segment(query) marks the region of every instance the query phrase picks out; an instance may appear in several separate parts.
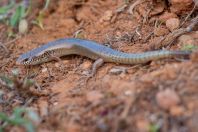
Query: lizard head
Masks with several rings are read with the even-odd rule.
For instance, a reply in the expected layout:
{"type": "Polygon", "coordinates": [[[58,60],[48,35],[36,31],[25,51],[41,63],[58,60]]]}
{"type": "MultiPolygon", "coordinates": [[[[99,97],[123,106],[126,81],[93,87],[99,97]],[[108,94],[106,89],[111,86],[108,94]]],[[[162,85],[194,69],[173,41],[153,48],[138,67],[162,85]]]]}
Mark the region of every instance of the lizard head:
{"type": "Polygon", "coordinates": [[[53,52],[52,50],[50,51],[45,51],[39,52],[34,50],[36,49],[33,50],[23,54],[17,59],[16,64],[21,65],[36,65],[50,60],[50,57],[53,52]]]}
{"type": "Polygon", "coordinates": [[[83,40],[75,39],[69,38],[71,39],[59,39],[55,41],[50,42],[44,45],[39,47],[39,48],[34,49],[28,52],[23,54],[17,59],[16,64],[29,65],[35,65],[52,60],[53,60],[53,57],[60,57],[60,56],[72,54],[74,51],[73,52],[73,47],[76,45],[74,44],[79,42],[77,41],[81,41],[83,40]]]}
{"type": "Polygon", "coordinates": [[[59,57],[63,55],[70,54],[70,51],[72,51],[73,44],[72,43],[68,43],[64,42],[67,40],[63,39],[59,39],[61,40],[54,41],[40,47],[32,50],[28,52],[23,54],[17,59],[16,64],[27,65],[35,65],[43,63],[48,61],[53,60],[53,57],[59,57]]]}

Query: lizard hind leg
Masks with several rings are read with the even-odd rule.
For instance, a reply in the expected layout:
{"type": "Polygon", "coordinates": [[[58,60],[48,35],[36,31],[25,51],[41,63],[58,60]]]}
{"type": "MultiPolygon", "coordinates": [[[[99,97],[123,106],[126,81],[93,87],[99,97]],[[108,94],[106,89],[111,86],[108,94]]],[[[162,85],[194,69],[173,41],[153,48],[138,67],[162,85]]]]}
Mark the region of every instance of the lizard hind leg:
{"type": "Polygon", "coordinates": [[[90,73],[89,72],[86,76],[86,81],[87,83],[89,79],[93,77],[96,73],[98,68],[103,65],[104,61],[104,60],[100,58],[98,59],[93,63],[90,73]]]}
{"type": "Polygon", "coordinates": [[[94,75],[95,75],[98,68],[103,65],[104,61],[104,60],[100,58],[98,59],[93,63],[90,75],[91,75],[92,78],[94,75]]]}

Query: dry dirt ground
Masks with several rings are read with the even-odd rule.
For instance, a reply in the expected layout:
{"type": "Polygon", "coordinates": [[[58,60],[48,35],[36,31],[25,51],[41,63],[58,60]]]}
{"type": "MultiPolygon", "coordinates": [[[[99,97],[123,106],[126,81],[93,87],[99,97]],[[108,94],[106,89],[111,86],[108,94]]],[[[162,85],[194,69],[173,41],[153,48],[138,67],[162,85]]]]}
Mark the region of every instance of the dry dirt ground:
{"type": "MultiPolygon", "coordinates": [[[[6,113],[11,113],[14,107],[26,105],[26,107],[33,109],[38,113],[42,120],[39,124],[35,124],[38,131],[67,131],[71,132],[86,131],[127,131],[154,132],[158,131],[167,132],[193,132],[198,131],[198,63],[196,58],[198,55],[194,54],[189,60],[182,60],[168,59],[153,61],[147,64],[139,65],[125,65],[110,63],[106,63],[98,69],[97,74],[86,82],[85,73],[89,71],[93,61],[87,58],[74,55],[63,57],[61,62],[54,61],[31,67],[17,66],[15,62],[19,55],[48,42],[61,38],[76,37],[96,41],[102,44],[106,44],[114,49],[130,53],[134,53],[160,49],[180,50],[187,42],[196,46],[198,39],[198,32],[195,30],[187,34],[188,41],[183,42],[182,38],[178,38],[172,43],[165,46],[160,46],[159,40],[171,32],[166,26],[165,21],[170,18],[177,18],[181,24],[192,10],[194,5],[193,1],[189,0],[182,2],[188,2],[185,7],[168,3],[168,1],[142,0],[139,3],[134,1],[118,0],[52,0],[48,9],[45,13],[43,22],[44,28],[43,30],[37,26],[30,24],[28,33],[6,45],[9,51],[9,55],[5,56],[1,48],[0,65],[0,70],[1,74],[10,75],[12,69],[18,68],[20,71],[19,79],[23,79],[26,75],[35,80],[37,85],[31,88],[34,92],[26,90],[25,94],[19,89],[10,90],[0,84],[0,89],[4,91],[4,100],[10,100],[10,103],[1,103],[0,110],[6,113]]],[[[197,14],[196,8],[183,26],[186,27],[197,14]]],[[[19,131],[24,128],[10,126],[7,130],[19,131]]],[[[1,42],[9,42],[8,41],[2,34],[1,42]]],[[[37,14],[40,7],[39,5],[32,13],[37,14]]],[[[7,26],[1,25],[1,34],[7,26]]],[[[43,1],[39,0],[37,4],[43,1]]]]}

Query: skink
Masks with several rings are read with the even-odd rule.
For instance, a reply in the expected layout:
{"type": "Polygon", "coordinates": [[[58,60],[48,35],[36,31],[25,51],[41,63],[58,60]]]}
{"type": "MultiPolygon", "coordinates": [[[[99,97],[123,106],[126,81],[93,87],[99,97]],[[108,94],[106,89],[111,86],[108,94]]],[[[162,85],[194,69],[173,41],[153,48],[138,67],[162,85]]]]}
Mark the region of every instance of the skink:
{"type": "Polygon", "coordinates": [[[98,43],[93,41],[74,38],[68,38],[64,39],[61,39],[53,41],[38,48],[32,50],[26,53],[21,55],[17,60],[17,64],[30,65],[35,65],[49,61],[53,60],[53,57],[59,57],[67,55],[75,54],[88,57],[95,60],[100,59],[105,62],[112,62],[126,64],[132,64],[145,63],[154,60],[166,58],[177,57],[188,57],[192,53],[189,51],[174,51],[164,50],[152,51],[141,53],[126,53],[109,48],[98,43]]]}

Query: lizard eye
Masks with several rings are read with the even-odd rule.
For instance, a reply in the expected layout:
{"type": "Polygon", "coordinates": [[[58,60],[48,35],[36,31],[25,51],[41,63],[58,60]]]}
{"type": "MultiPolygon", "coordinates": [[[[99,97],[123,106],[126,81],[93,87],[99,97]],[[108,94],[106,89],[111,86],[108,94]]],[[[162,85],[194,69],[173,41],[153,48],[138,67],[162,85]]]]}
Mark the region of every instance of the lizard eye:
{"type": "Polygon", "coordinates": [[[28,58],[27,58],[23,60],[26,61],[24,62],[28,61],[28,58]]]}

